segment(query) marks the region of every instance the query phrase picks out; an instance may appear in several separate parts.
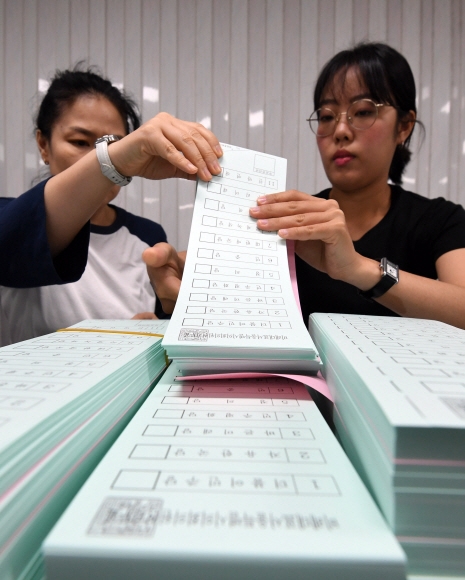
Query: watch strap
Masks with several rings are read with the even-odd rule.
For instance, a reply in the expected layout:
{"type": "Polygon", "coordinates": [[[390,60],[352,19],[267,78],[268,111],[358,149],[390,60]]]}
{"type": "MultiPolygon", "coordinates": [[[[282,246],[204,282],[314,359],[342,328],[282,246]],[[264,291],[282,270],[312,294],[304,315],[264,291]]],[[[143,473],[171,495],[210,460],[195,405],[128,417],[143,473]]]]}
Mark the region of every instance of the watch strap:
{"type": "Polygon", "coordinates": [[[389,290],[393,286],[399,282],[399,266],[391,262],[386,258],[382,258],[379,265],[382,272],[382,276],[379,282],[372,288],[366,291],[358,291],[361,296],[366,299],[371,301],[375,298],[379,298],[389,290]]]}
{"type": "Polygon", "coordinates": [[[95,142],[97,156],[103,175],[119,186],[126,186],[132,181],[132,177],[124,176],[117,171],[111,161],[108,150],[108,144],[112,143],[119,140],[119,137],[112,135],[104,135],[95,142]]]}

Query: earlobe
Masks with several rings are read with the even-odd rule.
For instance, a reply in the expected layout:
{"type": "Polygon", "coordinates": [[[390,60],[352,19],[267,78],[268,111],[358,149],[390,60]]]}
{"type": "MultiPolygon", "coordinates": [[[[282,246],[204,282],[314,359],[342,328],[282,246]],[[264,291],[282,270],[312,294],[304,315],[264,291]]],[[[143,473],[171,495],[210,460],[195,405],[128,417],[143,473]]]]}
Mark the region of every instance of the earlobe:
{"type": "Polygon", "coordinates": [[[45,165],[49,165],[49,145],[47,140],[41,132],[40,130],[36,130],[36,140],[41,157],[45,165]]]}
{"type": "Polygon", "coordinates": [[[399,128],[398,137],[397,141],[398,145],[403,146],[405,142],[411,134],[414,128],[416,120],[416,115],[414,111],[410,110],[408,114],[399,122],[399,128]]]}

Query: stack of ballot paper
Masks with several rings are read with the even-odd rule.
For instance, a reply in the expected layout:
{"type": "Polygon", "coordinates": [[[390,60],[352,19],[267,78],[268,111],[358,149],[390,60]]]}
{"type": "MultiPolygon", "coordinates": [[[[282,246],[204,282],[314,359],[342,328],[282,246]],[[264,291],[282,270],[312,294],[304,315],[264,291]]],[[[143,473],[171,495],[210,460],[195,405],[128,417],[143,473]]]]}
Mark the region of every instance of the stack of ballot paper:
{"type": "Polygon", "coordinates": [[[0,579],[40,579],[42,562],[40,548],[42,541],[71,499],[139,407],[153,385],[166,367],[164,351],[161,347],[161,337],[167,325],[166,321],[83,321],[64,331],[30,340],[0,349],[0,579]]]}
{"type": "Polygon", "coordinates": [[[288,379],[175,381],[178,371],[173,363],[113,447],[100,463],[44,543],[47,580],[128,580],[171,580],[228,580],[249,579],[260,580],[305,579],[384,580],[405,579],[405,556],[375,504],[302,384],[288,379]]]}
{"type": "Polygon", "coordinates": [[[179,298],[163,343],[168,354],[185,374],[201,374],[206,372],[243,371],[316,372],[320,366],[320,359],[302,318],[295,292],[295,276],[291,278],[294,255],[289,263],[286,242],[275,233],[258,230],[255,220],[249,216],[249,208],[256,206],[256,199],[262,195],[285,190],[286,159],[228,145],[222,145],[224,154],[220,160],[221,174],[213,177],[210,182],[198,182],[186,263],[179,298]]]}
{"type": "Polygon", "coordinates": [[[417,574],[463,575],[465,570],[465,331],[439,322],[414,319],[327,314],[313,314],[310,320],[310,329],[324,362],[324,372],[335,401],[335,424],[346,451],[373,495],[407,554],[410,572],[417,574]]]}

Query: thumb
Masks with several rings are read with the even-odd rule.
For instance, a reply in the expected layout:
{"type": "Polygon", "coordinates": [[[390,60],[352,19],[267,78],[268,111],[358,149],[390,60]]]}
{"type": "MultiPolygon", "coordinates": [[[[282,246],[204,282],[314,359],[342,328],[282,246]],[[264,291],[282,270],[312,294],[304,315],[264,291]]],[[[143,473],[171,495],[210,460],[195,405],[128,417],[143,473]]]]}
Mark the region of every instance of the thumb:
{"type": "Polygon", "coordinates": [[[160,268],[167,265],[171,261],[176,261],[177,253],[173,246],[169,244],[164,242],[160,242],[152,247],[147,249],[143,251],[142,257],[147,266],[154,268],[160,268]]]}

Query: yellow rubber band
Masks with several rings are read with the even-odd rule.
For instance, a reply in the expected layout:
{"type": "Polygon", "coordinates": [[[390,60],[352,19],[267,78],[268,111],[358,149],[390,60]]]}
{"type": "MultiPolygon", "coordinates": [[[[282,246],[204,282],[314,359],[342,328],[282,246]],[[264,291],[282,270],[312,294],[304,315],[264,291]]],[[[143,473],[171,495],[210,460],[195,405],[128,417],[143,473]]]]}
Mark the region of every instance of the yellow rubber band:
{"type": "Polygon", "coordinates": [[[158,337],[163,338],[165,334],[161,334],[135,331],[125,331],[96,329],[76,328],[62,328],[64,329],[59,329],[55,332],[83,332],[100,333],[121,334],[136,335],[145,336],[158,337]]]}

